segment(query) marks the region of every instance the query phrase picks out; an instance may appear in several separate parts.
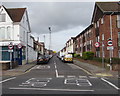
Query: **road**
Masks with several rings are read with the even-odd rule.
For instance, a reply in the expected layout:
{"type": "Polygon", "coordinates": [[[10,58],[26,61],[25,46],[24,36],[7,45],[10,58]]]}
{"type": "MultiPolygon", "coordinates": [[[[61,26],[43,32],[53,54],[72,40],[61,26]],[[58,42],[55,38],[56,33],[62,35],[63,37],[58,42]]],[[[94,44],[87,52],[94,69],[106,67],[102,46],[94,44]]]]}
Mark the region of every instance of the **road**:
{"type": "Polygon", "coordinates": [[[118,90],[118,86],[116,82],[117,79],[113,78],[106,78],[96,77],[91,74],[85,70],[79,67],[74,64],[70,63],[64,63],[61,61],[55,56],[50,60],[51,61],[47,64],[41,65],[37,65],[35,66],[24,74],[14,77],[9,78],[0,82],[2,85],[2,94],[118,94],[119,88],[118,90]]]}

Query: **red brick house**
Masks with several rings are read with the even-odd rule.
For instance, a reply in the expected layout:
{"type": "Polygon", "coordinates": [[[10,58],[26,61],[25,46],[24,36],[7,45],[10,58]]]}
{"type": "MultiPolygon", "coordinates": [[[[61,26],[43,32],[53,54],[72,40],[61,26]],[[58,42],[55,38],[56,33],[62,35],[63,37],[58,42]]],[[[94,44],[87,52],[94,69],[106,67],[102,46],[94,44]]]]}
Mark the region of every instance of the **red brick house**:
{"type": "Polygon", "coordinates": [[[108,45],[107,44],[108,40],[111,39],[113,43],[113,50],[111,52],[111,56],[114,57],[119,57],[120,59],[120,2],[96,2],[95,5],[93,14],[91,22],[91,25],[89,26],[78,35],[75,38],[76,53],[80,53],[78,54],[82,55],[82,52],[89,51],[93,51],[97,57],[101,57],[104,56],[105,58],[109,58],[110,54],[110,52],[107,48],[108,45]],[[100,47],[97,48],[94,46],[95,42],[99,42],[100,43],[100,47]]]}

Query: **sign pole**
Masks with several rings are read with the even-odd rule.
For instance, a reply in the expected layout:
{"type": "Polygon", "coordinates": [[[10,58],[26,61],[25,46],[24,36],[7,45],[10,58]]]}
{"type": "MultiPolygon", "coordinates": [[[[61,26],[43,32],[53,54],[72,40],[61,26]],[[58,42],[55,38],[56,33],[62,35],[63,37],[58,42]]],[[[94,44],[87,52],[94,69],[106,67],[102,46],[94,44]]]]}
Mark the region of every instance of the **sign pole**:
{"type": "Polygon", "coordinates": [[[10,52],[10,69],[12,69],[12,52],[10,52]]]}
{"type": "Polygon", "coordinates": [[[104,62],[104,55],[103,57],[104,53],[104,49],[103,40],[102,42],[102,63],[103,69],[105,67],[104,62]]]}

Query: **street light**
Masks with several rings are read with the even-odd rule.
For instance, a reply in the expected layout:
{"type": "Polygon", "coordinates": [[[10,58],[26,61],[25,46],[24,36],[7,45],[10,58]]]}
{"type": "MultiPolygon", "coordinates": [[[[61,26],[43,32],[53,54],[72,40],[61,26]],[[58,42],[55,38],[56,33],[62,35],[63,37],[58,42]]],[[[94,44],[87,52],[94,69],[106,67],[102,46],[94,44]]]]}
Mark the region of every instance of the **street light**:
{"type": "Polygon", "coordinates": [[[50,35],[49,40],[49,55],[50,55],[51,43],[51,27],[47,28],[49,29],[49,35],[50,33],[49,37],[50,35]]]}

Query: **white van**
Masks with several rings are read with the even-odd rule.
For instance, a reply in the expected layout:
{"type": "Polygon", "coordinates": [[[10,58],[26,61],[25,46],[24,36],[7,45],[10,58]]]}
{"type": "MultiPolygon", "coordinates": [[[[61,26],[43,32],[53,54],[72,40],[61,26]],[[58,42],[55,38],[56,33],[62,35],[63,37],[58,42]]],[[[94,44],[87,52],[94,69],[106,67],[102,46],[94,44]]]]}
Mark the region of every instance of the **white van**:
{"type": "Polygon", "coordinates": [[[64,62],[69,62],[73,63],[73,58],[72,54],[66,54],[64,57],[64,62]]]}

